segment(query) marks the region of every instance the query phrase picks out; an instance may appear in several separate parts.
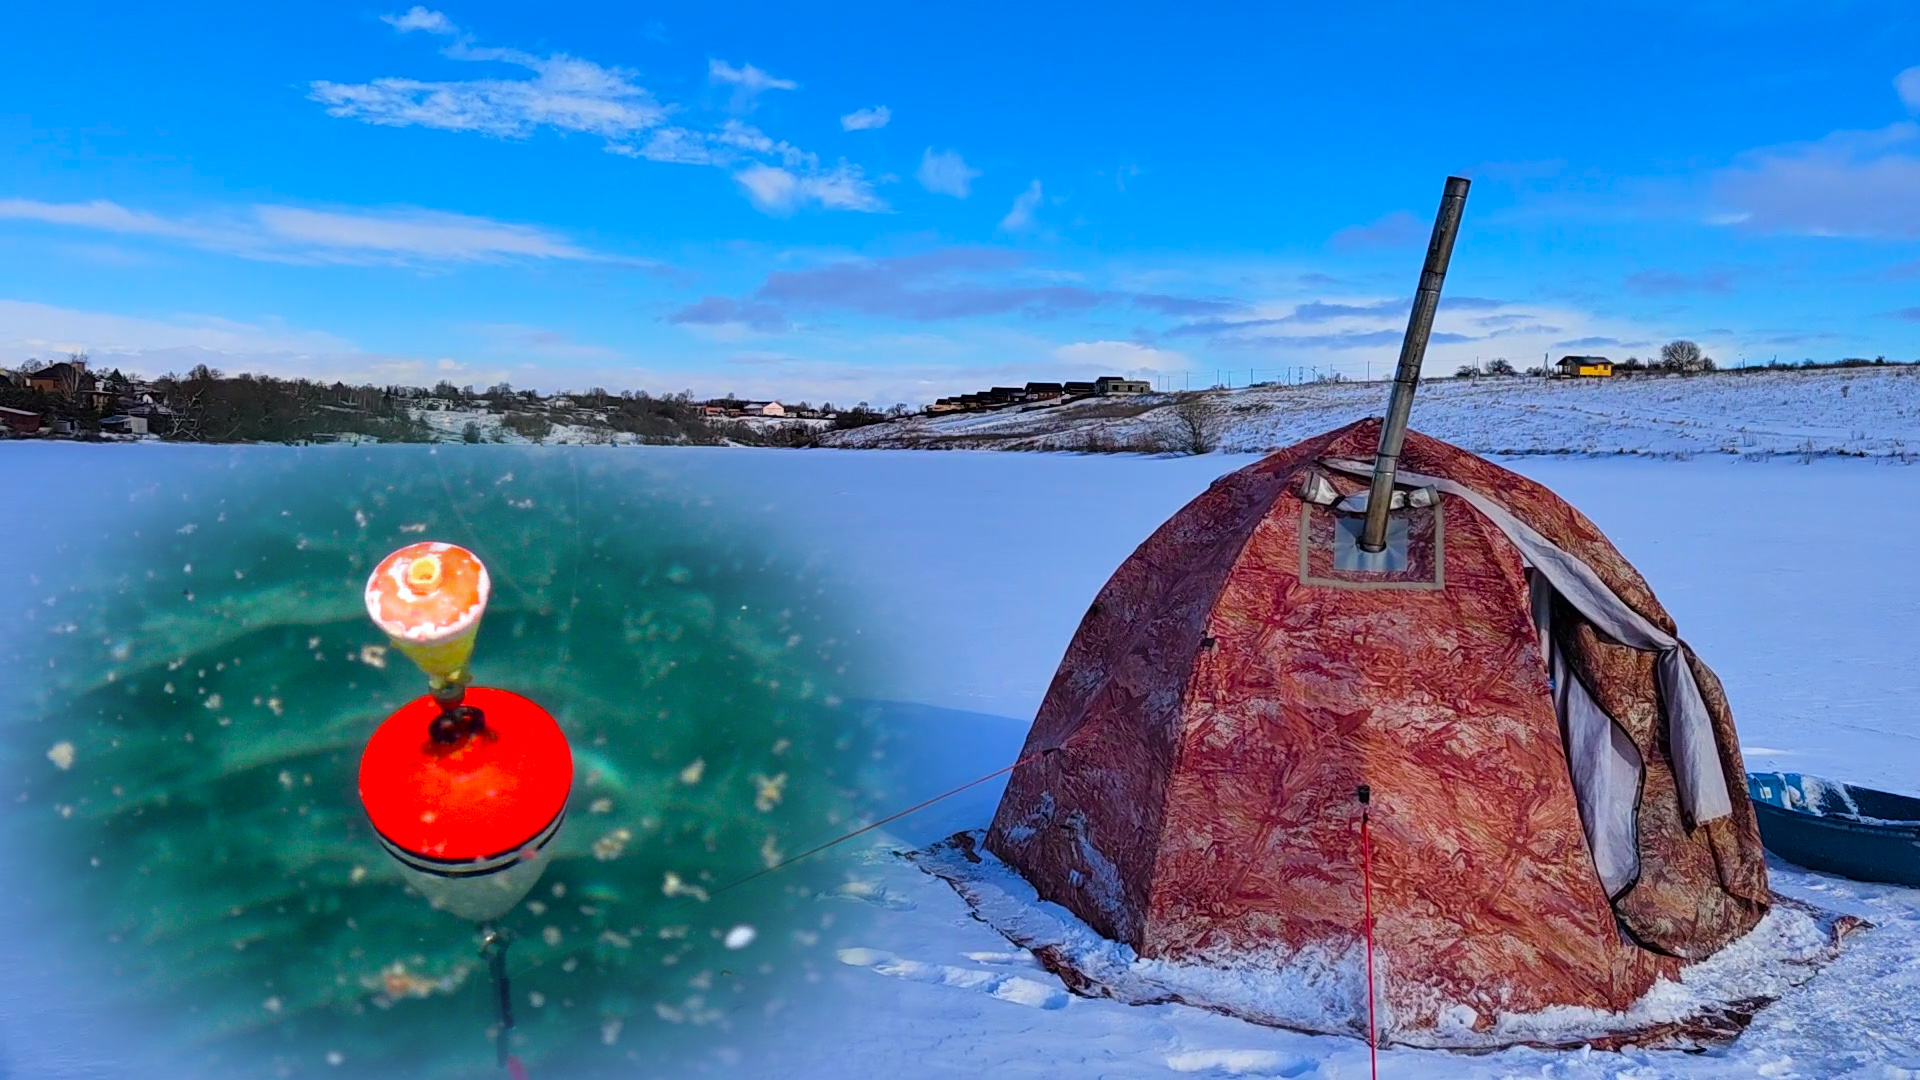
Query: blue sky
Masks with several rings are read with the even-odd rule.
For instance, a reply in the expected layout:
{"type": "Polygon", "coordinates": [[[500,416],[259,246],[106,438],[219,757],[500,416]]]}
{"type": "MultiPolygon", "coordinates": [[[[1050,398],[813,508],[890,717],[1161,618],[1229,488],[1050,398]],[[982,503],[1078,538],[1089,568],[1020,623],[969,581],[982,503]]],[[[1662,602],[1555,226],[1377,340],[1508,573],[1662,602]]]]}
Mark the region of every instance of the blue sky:
{"type": "Polygon", "coordinates": [[[1444,176],[1475,181],[1427,370],[1503,355],[1521,365],[1570,352],[1646,355],[1672,336],[1696,338],[1721,362],[1879,355],[1920,360],[1920,6],[1896,3],[1198,5],[895,4],[617,5],[559,0],[538,5],[34,5],[9,12],[0,64],[0,365],[84,348],[99,362],[154,374],[195,365],[354,380],[622,389],[913,403],[998,382],[1122,373],[1198,384],[1309,369],[1363,375],[1392,363],[1444,176]]]}

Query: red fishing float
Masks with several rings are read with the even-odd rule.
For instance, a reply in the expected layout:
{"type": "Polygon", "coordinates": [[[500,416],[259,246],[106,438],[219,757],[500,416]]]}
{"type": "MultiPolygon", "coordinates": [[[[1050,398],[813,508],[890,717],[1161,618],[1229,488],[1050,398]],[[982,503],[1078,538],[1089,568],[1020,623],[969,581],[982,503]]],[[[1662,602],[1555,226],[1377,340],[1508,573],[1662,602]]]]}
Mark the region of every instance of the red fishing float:
{"type": "Polygon", "coordinates": [[[533,701],[502,689],[470,686],[469,662],[491,587],[486,568],[472,552],[451,544],[427,541],[406,546],[383,559],[368,578],[364,596],[369,615],[396,647],[427,674],[429,693],[404,705],[378,727],[362,755],[358,792],[378,839],[406,880],[436,907],[482,924],[482,955],[488,962],[497,995],[499,1063],[519,1079],[526,1074],[508,1050],[513,1025],[506,965],[507,936],[490,924],[513,908],[535,885],[553,855],[570,796],[573,769],[570,747],[555,719],[533,701]]]}
{"type": "Polygon", "coordinates": [[[359,773],[359,794],[379,840],[409,882],[434,905],[463,918],[484,922],[505,914],[531,889],[546,867],[565,814],[573,774],[570,748],[557,723],[546,711],[524,697],[497,688],[466,688],[460,711],[475,710],[482,719],[446,722],[448,712],[432,694],[411,701],[382,723],[364,750],[359,773]]]}

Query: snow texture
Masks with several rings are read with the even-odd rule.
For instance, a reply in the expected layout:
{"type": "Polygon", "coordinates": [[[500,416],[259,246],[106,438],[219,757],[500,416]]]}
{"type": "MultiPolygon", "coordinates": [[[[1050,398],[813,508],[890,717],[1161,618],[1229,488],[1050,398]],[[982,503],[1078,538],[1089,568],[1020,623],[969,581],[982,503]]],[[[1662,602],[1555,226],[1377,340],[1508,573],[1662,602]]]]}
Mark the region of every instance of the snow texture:
{"type": "MultiPolygon", "coordinates": [[[[1527,378],[1433,379],[1422,384],[1413,417],[1418,431],[1482,454],[1833,455],[1908,458],[1920,450],[1920,367],[1884,367],[1575,380],[1527,378]]],[[[1195,409],[1218,449],[1234,452],[1271,450],[1385,410],[1386,383],[1351,382],[1269,386],[1194,394],[1195,406],[1178,407],[1173,396],[1098,398],[913,419],[825,435],[827,444],[851,448],[1021,449],[1026,450],[1187,449],[1191,442],[1181,409],[1195,409]]]]}
{"type": "MultiPolygon", "coordinates": [[[[913,862],[952,885],[979,917],[1014,942],[1042,956],[1082,993],[1143,1005],[1175,1001],[1277,1026],[1319,1033],[1365,1035],[1365,954],[1360,947],[1335,955],[1311,948],[1289,955],[1242,955],[1218,966],[1142,959],[1129,947],[1103,937],[1061,906],[1040,900],[1025,879],[981,847],[981,833],[967,833],[910,855],[913,862]]],[[[1381,1041],[1459,1049],[1492,1048],[1520,1043],[1576,1048],[1585,1043],[1628,1041],[1686,1048],[1714,1044],[1713,1035],[1733,1034],[1755,1007],[1804,982],[1837,953],[1840,934],[1856,928],[1856,919],[1836,918],[1797,902],[1779,903],[1754,930],[1709,959],[1683,969],[1679,983],[1661,979],[1633,1009],[1617,1014],[1560,1005],[1537,1013],[1491,1016],[1489,1027],[1469,1005],[1441,1003],[1434,1011],[1449,1019],[1438,1032],[1398,1032],[1383,1002],[1379,1012],[1381,1041]]],[[[1376,962],[1376,987],[1392,977],[1386,966],[1376,962]]]]}
{"type": "MultiPolygon", "coordinates": [[[[798,554],[810,552],[865,604],[867,633],[887,633],[900,662],[864,692],[895,700],[887,719],[908,736],[913,782],[896,796],[903,807],[1008,764],[1086,605],[1117,564],[1170,513],[1248,457],[582,449],[578,453],[635,453],[760,520],[798,554]]],[[[1594,519],[1659,592],[1683,634],[1726,682],[1750,769],[1795,771],[1920,796],[1920,673],[1911,646],[1920,632],[1920,473],[1891,452],[1879,460],[1533,459],[1503,462],[1548,485],[1594,519]]],[[[1004,975],[1065,992],[1064,986],[972,913],[945,883],[884,852],[847,864],[848,885],[820,906],[857,905],[872,917],[846,948],[988,975],[976,986],[898,976],[824,956],[812,993],[777,1015],[743,1018],[741,1035],[714,1039],[706,1069],[732,1077],[1294,1077],[1355,1079],[1369,1073],[1364,1041],[1269,1028],[1179,1004],[1133,1006],[1065,994],[1061,1008],[1040,1008],[981,989],[1004,975]]],[[[1920,1069],[1920,890],[1858,883],[1772,863],[1776,893],[1871,921],[1819,975],[1785,992],[1732,1045],[1703,1052],[1508,1049],[1478,1056],[1399,1047],[1381,1052],[1380,1075],[1395,1080],[1642,1080],[1749,1077],[1917,1080],[1920,1069]]],[[[37,509],[0,540],[11,566],[29,569],[68,541],[112,527],[131,494],[182,463],[274,449],[12,446],[6,494],[37,509]]],[[[1920,384],[1905,371],[1764,376],[1669,405],[1672,431],[1732,431],[1777,417],[1773,444],[1793,449],[1801,425],[1856,425],[1886,443],[1920,444],[1920,384]],[[1767,413],[1735,390],[1770,385],[1777,397],[1767,413]]],[[[71,1007],[57,957],[10,937],[6,980],[0,980],[0,1035],[20,1077],[106,1078],[93,1055],[116,1037],[114,1019],[71,1007]]],[[[986,823],[999,793],[989,782],[887,828],[904,850],[986,823]]],[[[1484,380],[1477,387],[1430,383],[1414,411],[1415,426],[1447,439],[1448,393],[1506,394],[1517,380],[1484,380]]],[[[1718,379],[1543,390],[1569,405],[1624,400],[1603,395],[1711,390],[1718,379]]],[[[1675,449],[1659,423],[1647,418],[1589,428],[1641,453],[1675,449]]],[[[40,599],[25,569],[0,576],[0,600],[16,611],[40,599]]],[[[1299,422],[1314,432],[1379,406],[1377,385],[1342,412],[1299,422]]]]}

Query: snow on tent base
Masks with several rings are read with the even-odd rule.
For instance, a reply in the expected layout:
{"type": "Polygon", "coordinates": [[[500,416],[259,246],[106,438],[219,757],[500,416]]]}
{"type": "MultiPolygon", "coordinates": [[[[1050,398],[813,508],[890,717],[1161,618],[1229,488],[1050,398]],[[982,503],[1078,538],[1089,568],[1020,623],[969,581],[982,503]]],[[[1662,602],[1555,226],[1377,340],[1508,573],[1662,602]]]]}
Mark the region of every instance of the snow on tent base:
{"type": "MultiPolygon", "coordinates": [[[[1485,1046],[1498,1018],[1568,1009],[1628,1015],[1655,987],[1755,929],[1773,903],[1730,710],[1716,676],[1686,647],[1649,586],[1592,523],[1544,487],[1440,441],[1408,432],[1391,514],[1404,547],[1389,570],[1360,570],[1338,557],[1339,537],[1362,505],[1380,421],[1368,419],[1305,441],[1222,478],[1165,523],[1116,570],[1083,619],[1048,690],[983,844],[1051,901],[1145,960],[1237,970],[1251,963],[1325,982],[1347,957],[1363,958],[1363,876],[1370,872],[1378,1000],[1393,1041],[1485,1046]],[[1362,867],[1361,814],[1371,817],[1371,856],[1362,867]]],[[[1365,1019],[1365,995],[1325,1006],[1365,1019]]]]}
{"type": "MultiPolygon", "coordinates": [[[[1366,1036],[1364,966],[1358,943],[1339,953],[1317,949],[1242,955],[1231,967],[1148,959],[1093,930],[1070,912],[1039,899],[1031,885],[981,846],[982,832],[964,832],[909,856],[921,869],[948,882],[981,920],[1034,957],[1077,995],[1139,1005],[1179,1003],[1266,1025],[1320,1034],[1366,1036]]],[[[1487,1050],[1520,1044],[1545,1049],[1705,1049],[1737,1038],[1758,1011],[1809,979],[1838,954],[1844,937],[1867,924],[1782,897],[1754,929],[1708,960],[1682,966],[1622,1012],[1558,1005],[1534,1012],[1485,1015],[1464,1002],[1436,1002],[1441,1023],[1423,1030],[1397,1029],[1392,1011],[1383,1012],[1382,1040],[1428,1049],[1487,1050]]]]}

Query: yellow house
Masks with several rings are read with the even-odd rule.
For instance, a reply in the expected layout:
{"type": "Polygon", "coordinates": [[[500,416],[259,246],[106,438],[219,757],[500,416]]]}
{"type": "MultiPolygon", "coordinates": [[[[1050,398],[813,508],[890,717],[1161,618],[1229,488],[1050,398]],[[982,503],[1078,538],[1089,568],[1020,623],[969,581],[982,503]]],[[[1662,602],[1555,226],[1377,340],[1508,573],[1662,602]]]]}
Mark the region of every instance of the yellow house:
{"type": "Polygon", "coordinates": [[[1565,356],[1557,364],[1562,377],[1611,377],[1613,373],[1613,366],[1610,360],[1604,357],[1588,356],[1565,356]]]}

